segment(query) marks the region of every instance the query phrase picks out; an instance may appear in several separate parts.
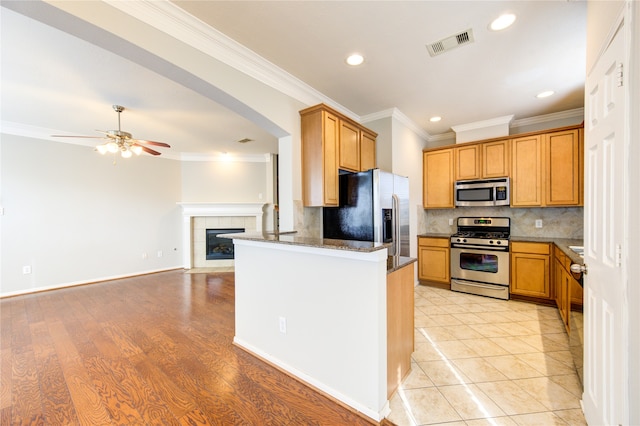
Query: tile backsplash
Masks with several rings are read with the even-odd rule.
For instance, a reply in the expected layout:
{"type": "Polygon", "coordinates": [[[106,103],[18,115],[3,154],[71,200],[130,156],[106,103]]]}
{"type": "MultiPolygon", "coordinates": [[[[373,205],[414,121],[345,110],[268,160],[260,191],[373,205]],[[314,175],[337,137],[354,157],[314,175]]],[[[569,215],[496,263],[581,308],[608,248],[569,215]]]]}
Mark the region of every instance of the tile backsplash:
{"type": "Polygon", "coordinates": [[[441,233],[450,234],[456,231],[456,219],[463,216],[486,217],[511,217],[511,235],[516,236],[583,239],[583,207],[559,208],[521,208],[499,207],[463,207],[454,209],[435,209],[423,210],[424,216],[418,222],[419,226],[418,234],[429,233],[441,233]],[[542,228],[535,228],[535,220],[542,220],[542,228]],[[449,219],[454,219],[454,225],[449,226],[449,219]]]}

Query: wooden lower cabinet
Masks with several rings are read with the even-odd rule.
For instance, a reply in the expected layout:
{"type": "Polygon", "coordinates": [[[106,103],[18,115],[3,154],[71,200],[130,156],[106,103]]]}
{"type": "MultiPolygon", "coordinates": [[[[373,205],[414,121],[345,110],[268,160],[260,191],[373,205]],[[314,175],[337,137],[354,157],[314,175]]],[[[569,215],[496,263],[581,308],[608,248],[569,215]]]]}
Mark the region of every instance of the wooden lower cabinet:
{"type": "Polygon", "coordinates": [[[551,291],[550,268],[550,243],[520,242],[511,242],[511,275],[510,294],[513,295],[539,299],[540,300],[553,302],[553,295],[551,291]]]}
{"type": "Polygon", "coordinates": [[[444,284],[444,286],[450,286],[450,238],[418,237],[418,279],[421,281],[427,281],[444,284]]]}
{"type": "Polygon", "coordinates": [[[570,281],[572,279],[565,270],[563,266],[563,261],[556,256],[554,263],[554,276],[555,298],[557,307],[568,334],[570,331],[570,307],[571,303],[570,298],[570,281]]]}
{"type": "Polygon", "coordinates": [[[414,350],[414,262],[398,270],[391,272],[387,277],[387,396],[390,398],[411,369],[411,355],[414,350]]]}
{"type": "Polygon", "coordinates": [[[570,333],[571,325],[571,310],[581,311],[583,303],[583,288],[570,271],[571,259],[567,256],[556,246],[554,249],[554,283],[556,303],[567,332],[570,333]]]}

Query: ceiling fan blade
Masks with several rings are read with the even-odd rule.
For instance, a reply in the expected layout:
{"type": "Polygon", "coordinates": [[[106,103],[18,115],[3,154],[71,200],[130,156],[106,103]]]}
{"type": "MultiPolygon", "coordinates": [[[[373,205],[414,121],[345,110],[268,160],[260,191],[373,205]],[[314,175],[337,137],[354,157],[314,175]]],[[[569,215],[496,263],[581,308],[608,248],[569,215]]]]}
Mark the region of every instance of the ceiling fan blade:
{"type": "Polygon", "coordinates": [[[170,148],[170,145],[166,143],[162,142],[151,141],[145,140],[136,139],[136,141],[137,143],[150,145],[163,147],[170,148]]]}
{"type": "MultiPolygon", "coordinates": [[[[142,149],[144,151],[152,155],[158,156],[156,155],[161,155],[161,153],[152,149],[142,145],[138,145],[136,146],[140,146],[142,149]]],[[[137,144],[133,144],[135,145],[137,144]]]]}
{"type": "Polygon", "coordinates": [[[57,137],[76,138],[96,138],[101,139],[104,137],[102,136],[93,136],[75,135],[50,135],[50,137],[57,137]]]}

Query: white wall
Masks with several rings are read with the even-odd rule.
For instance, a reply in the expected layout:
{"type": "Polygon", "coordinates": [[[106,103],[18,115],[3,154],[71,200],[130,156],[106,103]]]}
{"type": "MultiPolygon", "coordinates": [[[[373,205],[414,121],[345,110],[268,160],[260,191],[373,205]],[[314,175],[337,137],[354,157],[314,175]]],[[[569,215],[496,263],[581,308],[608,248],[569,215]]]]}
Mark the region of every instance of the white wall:
{"type": "Polygon", "coordinates": [[[252,203],[259,202],[265,202],[271,191],[267,194],[266,179],[268,162],[243,162],[235,161],[231,162],[215,161],[184,161],[182,165],[182,202],[189,202],[252,203]]]}
{"type": "Polygon", "coordinates": [[[181,208],[175,203],[181,200],[180,162],[147,156],[118,160],[114,167],[111,157],[100,156],[92,148],[7,135],[3,134],[0,142],[1,160],[1,183],[0,192],[5,213],[2,219],[2,246],[0,295],[13,294],[127,275],[182,266],[181,249],[181,208]],[[31,274],[23,274],[24,265],[32,268],[31,274]],[[160,249],[163,257],[157,257],[160,249]]]}

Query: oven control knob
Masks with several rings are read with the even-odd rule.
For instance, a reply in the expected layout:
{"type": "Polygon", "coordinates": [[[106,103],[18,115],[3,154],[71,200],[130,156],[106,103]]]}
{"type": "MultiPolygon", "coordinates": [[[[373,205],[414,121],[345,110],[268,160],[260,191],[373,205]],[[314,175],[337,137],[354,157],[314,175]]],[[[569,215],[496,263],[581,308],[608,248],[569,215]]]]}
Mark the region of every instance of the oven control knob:
{"type": "Polygon", "coordinates": [[[466,243],[467,241],[467,239],[463,239],[463,242],[466,243]]]}
{"type": "Polygon", "coordinates": [[[496,241],[496,244],[500,245],[501,243],[501,241],[496,241]]]}
{"type": "Polygon", "coordinates": [[[489,244],[494,244],[494,242],[495,241],[491,240],[490,239],[489,244]]]}

